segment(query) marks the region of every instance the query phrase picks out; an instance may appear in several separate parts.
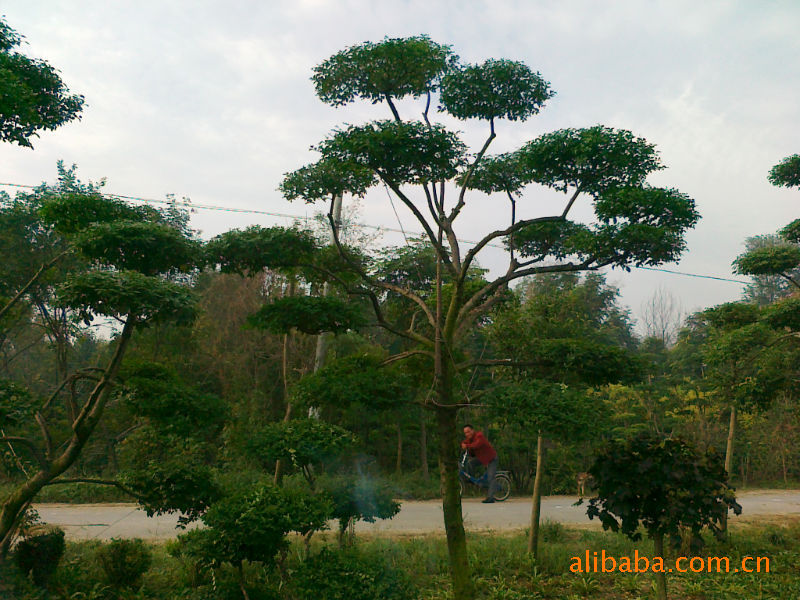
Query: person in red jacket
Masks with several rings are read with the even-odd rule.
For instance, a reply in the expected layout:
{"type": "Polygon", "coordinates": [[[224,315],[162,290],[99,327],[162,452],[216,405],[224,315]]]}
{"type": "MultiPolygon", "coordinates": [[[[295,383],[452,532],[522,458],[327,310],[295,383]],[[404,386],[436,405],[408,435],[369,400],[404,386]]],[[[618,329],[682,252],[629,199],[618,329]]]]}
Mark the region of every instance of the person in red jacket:
{"type": "Polygon", "coordinates": [[[497,453],[481,431],[476,432],[471,424],[466,424],[463,428],[465,438],[461,443],[461,448],[467,450],[472,458],[470,458],[469,465],[470,469],[474,469],[478,464],[482,464],[486,470],[489,485],[487,498],[481,502],[486,503],[494,503],[495,483],[495,479],[497,468],[497,453]]]}

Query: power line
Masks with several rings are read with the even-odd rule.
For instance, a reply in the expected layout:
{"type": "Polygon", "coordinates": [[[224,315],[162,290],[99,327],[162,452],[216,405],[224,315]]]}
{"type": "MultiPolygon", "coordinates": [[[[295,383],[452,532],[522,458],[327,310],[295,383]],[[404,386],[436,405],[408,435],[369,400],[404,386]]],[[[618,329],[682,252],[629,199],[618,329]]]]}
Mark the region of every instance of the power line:
{"type": "MultiPolygon", "coordinates": [[[[305,221],[314,220],[315,217],[274,212],[255,209],[247,209],[208,204],[198,204],[185,200],[170,199],[172,200],[150,199],[127,195],[100,192],[102,196],[145,203],[152,203],[166,205],[183,206],[191,209],[210,210],[235,213],[254,214],[305,221]]],[[[747,285],[747,281],[715,276],[690,273],[666,269],[639,266],[633,268],[697,278],[736,283],[742,285],[747,285]]],[[[355,224],[356,227],[372,229],[378,231],[388,231],[402,234],[407,243],[406,230],[367,224],[355,224]]],[[[0,186],[30,189],[37,189],[41,186],[23,184],[0,182],[0,186]]],[[[467,240],[459,239],[457,241],[475,246],[478,242],[467,240]]],[[[500,249],[504,249],[502,245],[488,243],[487,246],[500,249]]]]}
{"type": "Polygon", "coordinates": [[[672,270],[641,266],[636,268],[653,271],[663,272],[691,277],[709,279],[730,282],[736,283],[744,285],[750,283],[746,281],[716,276],[703,275],[695,274],[672,270]]]}

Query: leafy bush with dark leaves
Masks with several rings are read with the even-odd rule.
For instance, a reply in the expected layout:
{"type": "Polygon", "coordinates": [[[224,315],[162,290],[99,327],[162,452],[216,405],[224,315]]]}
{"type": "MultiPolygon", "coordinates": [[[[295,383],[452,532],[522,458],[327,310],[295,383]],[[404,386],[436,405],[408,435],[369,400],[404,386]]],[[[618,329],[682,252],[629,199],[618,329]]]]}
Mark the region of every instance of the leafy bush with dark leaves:
{"type": "Polygon", "coordinates": [[[356,552],[333,552],[325,550],[306,561],[296,570],[290,582],[290,587],[294,597],[300,600],[409,600],[419,597],[412,584],[400,570],[390,567],[379,556],[364,556],[356,552]]]}
{"type": "Polygon", "coordinates": [[[62,529],[54,529],[45,533],[29,536],[17,544],[15,556],[17,565],[24,574],[30,574],[37,585],[45,587],[56,570],[65,550],[65,535],[62,529]]]}
{"type": "Polygon", "coordinates": [[[107,583],[116,588],[126,587],[131,588],[137,587],[143,574],[149,569],[152,561],[152,555],[147,545],[140,539],[113,539],[110,543],[99,547],[96,552],[96,558],[103,571],[107,583]]]}

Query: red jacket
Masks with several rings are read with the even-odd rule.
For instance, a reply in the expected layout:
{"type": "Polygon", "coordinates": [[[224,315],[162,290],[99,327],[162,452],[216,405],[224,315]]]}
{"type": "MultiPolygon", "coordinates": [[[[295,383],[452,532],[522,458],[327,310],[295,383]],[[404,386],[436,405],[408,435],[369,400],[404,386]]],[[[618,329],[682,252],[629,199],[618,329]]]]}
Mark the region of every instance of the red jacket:
{"type": "Polygon", "coordinates": [[[483,465],[487,465],[498,456],[495,450],[485,437],[481,431],[474,433],[471,443],[465,439],[463,442],[471,455],[477,458],[483,465]]]}

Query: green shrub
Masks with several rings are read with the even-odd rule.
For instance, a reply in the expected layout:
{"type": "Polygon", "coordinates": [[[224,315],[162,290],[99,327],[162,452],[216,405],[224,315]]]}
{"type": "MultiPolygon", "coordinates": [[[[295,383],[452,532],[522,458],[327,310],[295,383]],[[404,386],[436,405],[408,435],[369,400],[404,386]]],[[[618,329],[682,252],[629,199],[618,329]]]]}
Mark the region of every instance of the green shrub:
{"type": "Polygon", "coordinates": [[[17,565],[22,573],[31,575],[35,583],[44,588],[56,570],[65,550],[65,535],[62,529],[53,528],[47,532],[29,536],[17,544],[15,556],[17,565]]]}
{"type": "Polygon", "coordinates": [[[98,562],[103,571],[107,583],[117,588],[126,587],[132,588],[137,587],[143,574],[149,569],[152,559],[151,552],[143,540],[139,539],[128,540],[124,539],[113,539],[110,543],[97,548],[96,557],[98,562]]]}
{"type": "Polygon", "coordinates": [[[320,487],[332,498],[333,504],[332,517],[339,521],[340,542],[350,520],[361,520],[372,523],[379,519],[391,519],[400,511],[400,504],[393,499],[393,488],[388,484],[376,478],[338,476],[325,478],[320,481],[320,487]]]}
{"type": "Polygon", "coordinates": [[[212,505],[202,519],[208,528],[188,532],[178,537],[182,544],[180,552],[196,559],[201,565],[216,566],[226,562],[238,567],[245,561],[271,564],[278,553],[288,547],[286,536],[291,531],[302,535],[325,528],[332,511],[331,502],[328,497],[310,494],[306,491],[278,488],[269,484],[261,484],[249,489],[238,491],[212,505]]]}
{"type": "Polygon", "coordinates": [[[289,584],[294,597],[301,600],[410,600],[419,596],[402,571],[389,566],[378,556],[364,556],[352,551],[344,552],[332,552],[326,549],[301,564],[293,575],[289,584]]]}
{"type": "Polygon", "coordinates": [[[559,522],[547,519],[540,525],[540,534],[543,541],[549,543],[564,541],[566,532],[565,527],[559,522]]]}

